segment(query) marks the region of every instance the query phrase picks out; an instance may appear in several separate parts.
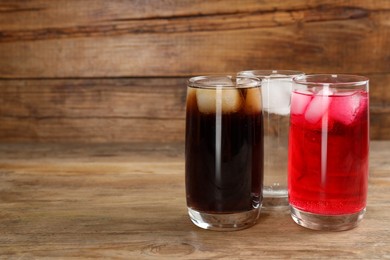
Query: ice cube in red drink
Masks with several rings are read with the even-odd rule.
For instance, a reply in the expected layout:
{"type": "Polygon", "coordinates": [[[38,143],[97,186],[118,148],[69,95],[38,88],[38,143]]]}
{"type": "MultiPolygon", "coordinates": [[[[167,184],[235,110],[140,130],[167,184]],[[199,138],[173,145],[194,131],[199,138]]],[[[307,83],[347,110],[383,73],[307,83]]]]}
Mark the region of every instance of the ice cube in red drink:
{"type": "Polygon", "coordinates": [[[338,93],[339,97],[334,99],[330,107],[330,113],[334,120],[344,124],[344,125],[348,125],[352,123],[357,115],[358,115],[360,110],[364,109],[365,106],[361,91],[353,91],[355,92],[338,93]]]}
{"type": "Polygon", "coordinates": [[[306,109],[305,115],[305,119],[311,124],[314,124],[319,122],[323,117],[323,116],[328,110],[331,100],[330,96],[332,93],[330,90],[326,89],[327,90],[324,89],[315,94],[312,99],[308,105],[306,109]]]}

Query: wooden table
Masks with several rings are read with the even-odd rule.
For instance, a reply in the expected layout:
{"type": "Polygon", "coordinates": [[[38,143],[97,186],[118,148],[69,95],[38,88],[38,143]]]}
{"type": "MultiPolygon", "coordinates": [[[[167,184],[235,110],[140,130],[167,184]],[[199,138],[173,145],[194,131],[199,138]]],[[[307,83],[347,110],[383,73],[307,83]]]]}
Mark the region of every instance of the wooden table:
{"type": "Polygon", "coordinates": [[[365,218],[356,229],[343,232],[322,232],[305,229],[295,224],[287,212],[262,213],[257,225],[249,229],[235,232],[218,232],[199,229],[191,223],[187,216],[185,200],[183,144],[139,144],[97,145],[68,144],[64,145],[34,144],[0,144],[0,257],[15,259],[50,258],[70,258],[183,259],[237,258],[246,259],[294,258],[305,259],[323,258],[364,259],[390,258],[390,141],[376,142],[371,143],[371,156],[368,204],[365,218]]]}

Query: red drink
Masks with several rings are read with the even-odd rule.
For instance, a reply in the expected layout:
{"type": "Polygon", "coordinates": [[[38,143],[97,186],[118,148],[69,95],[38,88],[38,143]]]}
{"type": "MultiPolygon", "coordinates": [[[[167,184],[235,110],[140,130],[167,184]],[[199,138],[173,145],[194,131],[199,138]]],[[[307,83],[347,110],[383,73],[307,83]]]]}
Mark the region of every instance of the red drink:
{"type": "Polygon", "coordinates": [[[294,90],[292,94],[289,141],[289,171],[288,178],[289,200],[293,208],[306,212],[323,215],[339,215],[356,213],[365,209],[366,205],[368,174],[368,158],[369,144],[368,121],[368,93],[363,89],[356,89],[342,90],[328,87],[319,89],[314,87],[302,91],[294,90]]]}

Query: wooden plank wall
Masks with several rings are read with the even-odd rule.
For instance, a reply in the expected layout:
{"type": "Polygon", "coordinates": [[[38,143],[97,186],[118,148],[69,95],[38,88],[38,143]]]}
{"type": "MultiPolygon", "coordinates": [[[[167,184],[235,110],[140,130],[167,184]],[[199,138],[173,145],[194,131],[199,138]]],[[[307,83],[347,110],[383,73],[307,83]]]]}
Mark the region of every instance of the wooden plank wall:
{"type": "Polygon", "coordinates": [[[347,73],[367,75],[370,79],[371,111],[371,139],[390,139],[390,0],[342,0],[338,1],[292,0],[280,1],[236,0],[211,1],[203,0],[115,0],[111,1],[101,0],[1,0],[0,5],[0,142],[157,142],[184,141],[184,123],[185,83],[187,78],[193,75],[216,73],[233,73],[246,69],[295,69],[311,73],[347,73]]]}

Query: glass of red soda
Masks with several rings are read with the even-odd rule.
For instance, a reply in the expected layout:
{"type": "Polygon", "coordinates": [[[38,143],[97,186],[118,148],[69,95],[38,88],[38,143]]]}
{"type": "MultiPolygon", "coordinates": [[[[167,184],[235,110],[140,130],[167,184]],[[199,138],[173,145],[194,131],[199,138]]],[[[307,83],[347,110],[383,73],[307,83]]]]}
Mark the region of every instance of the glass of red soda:
{"type": "Polygon", "coordinates": [[[252,226],[258,218],[261,206],[262,198],[263,164],[263,129],[260,79],[247,77],[215,76],[200,76],[189,79],[187,90],[186,115],[185,172],[186,194],[188,211],[191,221],[197,226],[205,229],[220,230],[235,230],[242,229],[252,226]]]}
{"type": "Polygon", "coordinates": [[[369,80],[364,76],[319,74],[298,76],[293,79],[293,87],[291,104],[288,161],[288,184],[289,202],[291,206],[291,216],[297,224],[311,229],[340,231],[354,228],[363,218],[366,206],[368,179],[369,147],[369,80]]]}

